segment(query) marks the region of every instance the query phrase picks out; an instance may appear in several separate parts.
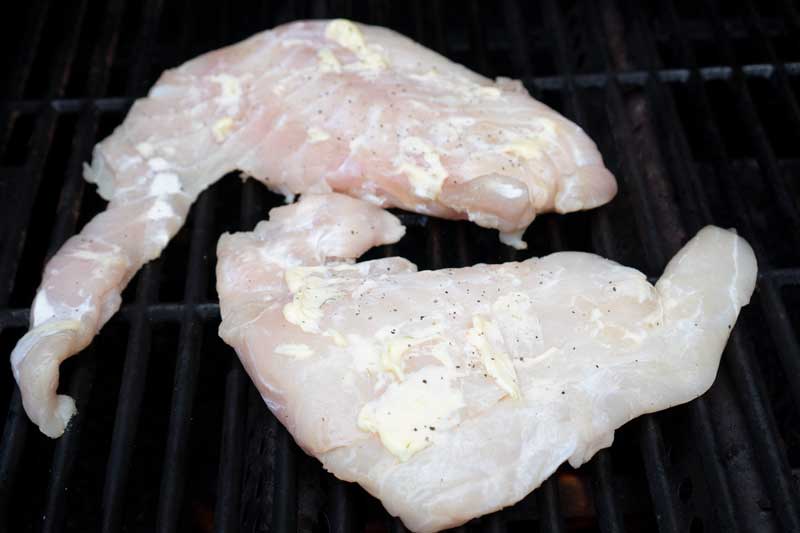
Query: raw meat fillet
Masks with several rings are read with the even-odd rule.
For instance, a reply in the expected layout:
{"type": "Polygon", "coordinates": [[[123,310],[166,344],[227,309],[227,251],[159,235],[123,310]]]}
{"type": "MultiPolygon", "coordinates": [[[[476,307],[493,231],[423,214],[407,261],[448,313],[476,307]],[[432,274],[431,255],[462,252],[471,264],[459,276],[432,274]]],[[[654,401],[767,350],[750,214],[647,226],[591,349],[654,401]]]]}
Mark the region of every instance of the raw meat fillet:
{"type": "Polygon", "coordinates": [[[48,265],[31,311],[31,330],[12,353],[12,366],[28,414],[46,435],[58,437],[75,410],[71,397],[56,395],[59,363],[85,347],[119,306],[121,290],[144,263],[157,257],[185,220],[188,209],[199,193],[221,176],[237,168],[283,194],[337,190],[381,204],[449,218],[468,219],[503,232],[505,242],[522,247],[521,233],[538,212],[589,209],[611,200],[617,187],[591,140],[577,126],[529,96],[519,84],[508,80],[490,81],[389,30],[338,20],[291,23],[197,58],[164,74],[146,98],[136,101],[121,127],[97,146],[85,176],[109,202],[108,208],[65,244],[48,265]]]}
{"type": "Polygon", "coordinates": [[[399,234],[394,226],[387,233],[353,222],[353,200],[305,196],[297,205],[273,210],[273,221],[261,223],[253,232],[223,236],[219,242],[217,270],[222,319],[219,335],[236,350],[265,401],[301,447],[340,479],[358,482],[413,531],[426,532],[451,527],[521,500],[566,461],[576,467],[613,442],[614,430],[635,417],[692,400],[708,389],[714,380],[722,352],[741,307],[747,304],[754,288],[757,266],[750,246],[733,232],[710,226],[699,232],[672,260],[654,287],[641,272],[588,253],[564,252],[522,262],[420,272],[410,262],[396,257],[354,264],[341,261],[359,255],[370,243],[393,241],[399,234]],[[305,223],[319,218],[341,221],[342,227],[320,239],[320,226],[305,223]]]}

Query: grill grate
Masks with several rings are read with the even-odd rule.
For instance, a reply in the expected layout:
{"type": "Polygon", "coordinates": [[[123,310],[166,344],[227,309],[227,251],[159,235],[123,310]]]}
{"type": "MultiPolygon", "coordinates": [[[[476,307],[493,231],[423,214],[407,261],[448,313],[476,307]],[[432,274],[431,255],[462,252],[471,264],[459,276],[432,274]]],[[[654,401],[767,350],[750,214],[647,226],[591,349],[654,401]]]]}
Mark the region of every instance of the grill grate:
{"type": "MultiPolygon", "coordinates": [[[[800,134],[800,13],[788,0],[733,5],[716,0],[661,2],[649,8],[632,1],[544,0],[541,5],[505,0],[496,8],[480,2],[311,1],[205,5],[184,1],[77,1],[68,4],[30,1],[25,19],[1,33],[8,38],[5,85],[0,88],[0,353],[8,354],[27,326],[28,310],[45,259],[103,206],[81,177],[81,164],[163,69],[273,25],[299,18],[342,16],[393,27],[481,73],[520,77],[535,96],[579,122],[595,140],[620,182],[620,197],[602,209],[561,217],[542,215],[527,234],[531,249],[522,254],[498,245],[494,234],[476,226],[401,214],[410,231],[401,243],[370,252],[369,257],[400,254],[427,268],[513,260],[563,249],[590,250],[655,275],[686,238],[708,222],[737,227],[755,248],[761,271],[753,304],[742,313],[711,391],[693,403],[635,421],[618,431],[615,444],[577,471],[564,467],[538,490],[510,509],[472,522],[459,531],[515,531],[537,527],[543,531],[800,531],[797,474],[800,468],[800,195],[800,154],[794,141],[800,134]]],[[[64,364],[62,384],[78,401],[79,412],[70,431],[57,441],[45,440],[27,421],[9,371],[0,376],[0,407],[6,414],[0,445],[0,527],[10,531],[347,531],[405,531],[359,488],[334,480],[299,451],[261,402],[234,355],[216,336],[219,314],[213,284],[214,246],[220,232],[252,228],[279,199],[258,185],[228,178],[201,195],[186,225],[159,260],[147,265],[124,292],[124,305],[86,352],[64,364]]]]}

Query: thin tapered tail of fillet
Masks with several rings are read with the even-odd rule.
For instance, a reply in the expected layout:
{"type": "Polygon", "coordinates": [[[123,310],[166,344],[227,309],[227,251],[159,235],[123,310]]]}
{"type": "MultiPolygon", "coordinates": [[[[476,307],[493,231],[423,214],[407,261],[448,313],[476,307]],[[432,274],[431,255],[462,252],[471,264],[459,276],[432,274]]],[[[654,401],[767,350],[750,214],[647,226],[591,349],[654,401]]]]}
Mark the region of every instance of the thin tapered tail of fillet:
{"type": "Polygon", "coordinates": [[[45,435],[54,438],[61,436],[76,410],[74,399],[57,393],[59,382],[59,364],[84,349],[107,321],[119,309],[121,292],[143,264],[157,257],[184,222],[191,200],[187,195],[179,198],[147,197],[127,202],[112,200],[107,209],[93,218],[79,233],[68,240],[46,265],[42,281],[31,309],[30,330],[17,344],[11,354],[12,372],[18,384],[26,413],[45,435]]]}
{"type": "MultiPolygon", "coordinates": [[[[674,335],[673,356],[676,360],[687,357],[694,359],[694,367],[700,370],[695,377],[701,393],[708,389],[714,381],[720,357],[742,307],[747,305],[754,290],[757,276],[757,261],[750,245],[733,231],[711,226],[707,226],[685,245],[668,264],[656,287],[661,296],[663,320],[684,331],[687,335],[674,335]]],[[[691,381],[691,374],[687,374],[687,380],[691,381]]]]}

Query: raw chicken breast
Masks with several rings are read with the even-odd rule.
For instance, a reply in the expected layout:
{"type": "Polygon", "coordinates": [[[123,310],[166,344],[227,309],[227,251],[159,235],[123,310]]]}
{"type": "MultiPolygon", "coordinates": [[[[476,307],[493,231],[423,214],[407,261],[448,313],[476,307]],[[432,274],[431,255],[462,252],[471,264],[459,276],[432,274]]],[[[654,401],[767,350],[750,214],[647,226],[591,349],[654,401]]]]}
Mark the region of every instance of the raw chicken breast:
{"type": "Polygon", "coordinates": [[[353,200],[304,196],[300,203],[273,211],[273,221],[261,223],[252,233],[227,234],[219,241],[217,275],[222,317],[220,336],[235,349],[264,400],[305,451],[321,460],[325,468],[341,479],[358,482],[413,531],[426,532],[451,527],[521,500],[566,461],[576,467],[613,442],[614,430],[635,417],[692,400],[708,389],[714,380],[723,348],[741,307],[747,304],[754,288],[757,266],[751,247],[733,232],[710,226],[702,230],[674,257],[654,287],[641,272],[588,253],[566,252],[524,262],[420,272],[404,258],[389,258],[349,265],[341,260],[355,257],[371,243],[392,241],[400,232],[356,222],[353,200]],[[333,234],[307,222],[314,214],[341,223],[333,234]]]}
{"type": "Polygon", "coordinates": [[[617,187],[591,140],[577,126],[529,96],[518,82],[488,80],[389,30],[336,20],[289,24],[202,56],[164,74],[146,98],[136,101],[121,127],[96,147],[92,165],[85,168],[85,176],[109,202],[108,208],[65,244],[48,265],[31,311],[31,331],[20,341],[10,358],[27,413],[46,435],[59,437],[76,408],[71,398],[56,395],[59,363],[84,348],[119,306],[121,290],[144,263],[157,257],[182,224],[195,197],[221,176],[236,169],[287,195],[309,191],[340,191],[385,205],[448,218],[465,219],[502,231],[504,241],[521,248],[521,233],[539,211],[567,212],[599,206],[613,198],[617,187]]]}

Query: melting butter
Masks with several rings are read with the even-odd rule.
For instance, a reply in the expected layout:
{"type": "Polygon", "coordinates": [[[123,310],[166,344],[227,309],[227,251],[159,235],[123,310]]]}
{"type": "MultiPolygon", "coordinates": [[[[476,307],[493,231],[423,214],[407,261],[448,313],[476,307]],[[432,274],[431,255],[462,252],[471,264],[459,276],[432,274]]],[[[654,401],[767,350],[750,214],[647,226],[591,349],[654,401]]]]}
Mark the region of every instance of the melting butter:
{"type": "Polygon", "coordinates": [[[495,323],[480,316],[476,315],[472,321],[473,326],[467,331],[467,342],[473,346],[480,356],[481,361],[489,376],[491,376],[500,388],[513,398],[520,398],[520,392],[516,372],[508,353],[504,350],[503,339],[499,329],[495,323]]]}
{"type": "Polygon", "coordinates": [[[324,48],[318,51],[319,67],[320,71],[325,72],[341,73],[341,65],[336,57],[329,48],[324,48]]]}
{"type": "Polygon", "coordinates": [[[418,137],[409,137],[402,140],[400,146],[402,153],[401,157],[395,162],[398,172],[406,175],[416,194],[424,198],[435,199],[441,191],[444,182],[448,174],[441,162],[440,156],[426,140],[418,137]],[[421,156],[425,166],[418,165],[417,159],[421,156]]]}
{"type": "Polygon", "coordinates": [[[230,117],[225,117],[216,121],[212,127],[212,131],[213,135],[217,142],[222,142],[229,136],[233,129],[234,123],[233,119],[230,117]]]}
{"type": "MultiPolygon", "coordinates": [[[[298,326],[304,331],[311,333],[320,333],[319,321],[325,316],[321,308],[326,303],[346,294],[335,285],[343,280],[323,278],[313,274],[325,271],[325,267],[295,267],[286,270],[285,279],[289,290],[293,295],[293,300],[284,306],[283,315],[287,321],[298,326]]],[[[335,341],[341,336],[332,335],[335,341]]]]}
{"type": "Polygon", "coordinates": [[[322,142],[328,140],[332,136],[325,131],[319,128],[315,127],[310,127],[307,131],[307,137],[310,143],[315,143],[322,142]]]}
{"type": "Polygon", "coordinates": [[[276,354],[288,356],[297,359],[306,359],[314,354],[313,350],[306,344],[300,344],[284,343],[275,347],[274,351],[276,354]]]}
{"type": "Polygon", "coordinates": [[[354,70],[364,70],[377,71],[387,67],[388,62],[377,46],[368,46],[362,32],[357,25],[350,21],[345,19],[337,19],[332,21],[326,26],[325,37],[354,53],[359,61],[347,66],[354,70]]]}
{"type": "Polygon", "coordinates": [[[459,423],[459,411],[465,404],[461,391],[455,387],[447,368],[429,366],[409,375],[405,381],[390,384],[380,397],[366,404],[360,411],[358,417],[358,427],[364,431],[376,433],[387,450],[402,461],[406,461],[414,455],[432,444],[438,433],[459,423]]]}

